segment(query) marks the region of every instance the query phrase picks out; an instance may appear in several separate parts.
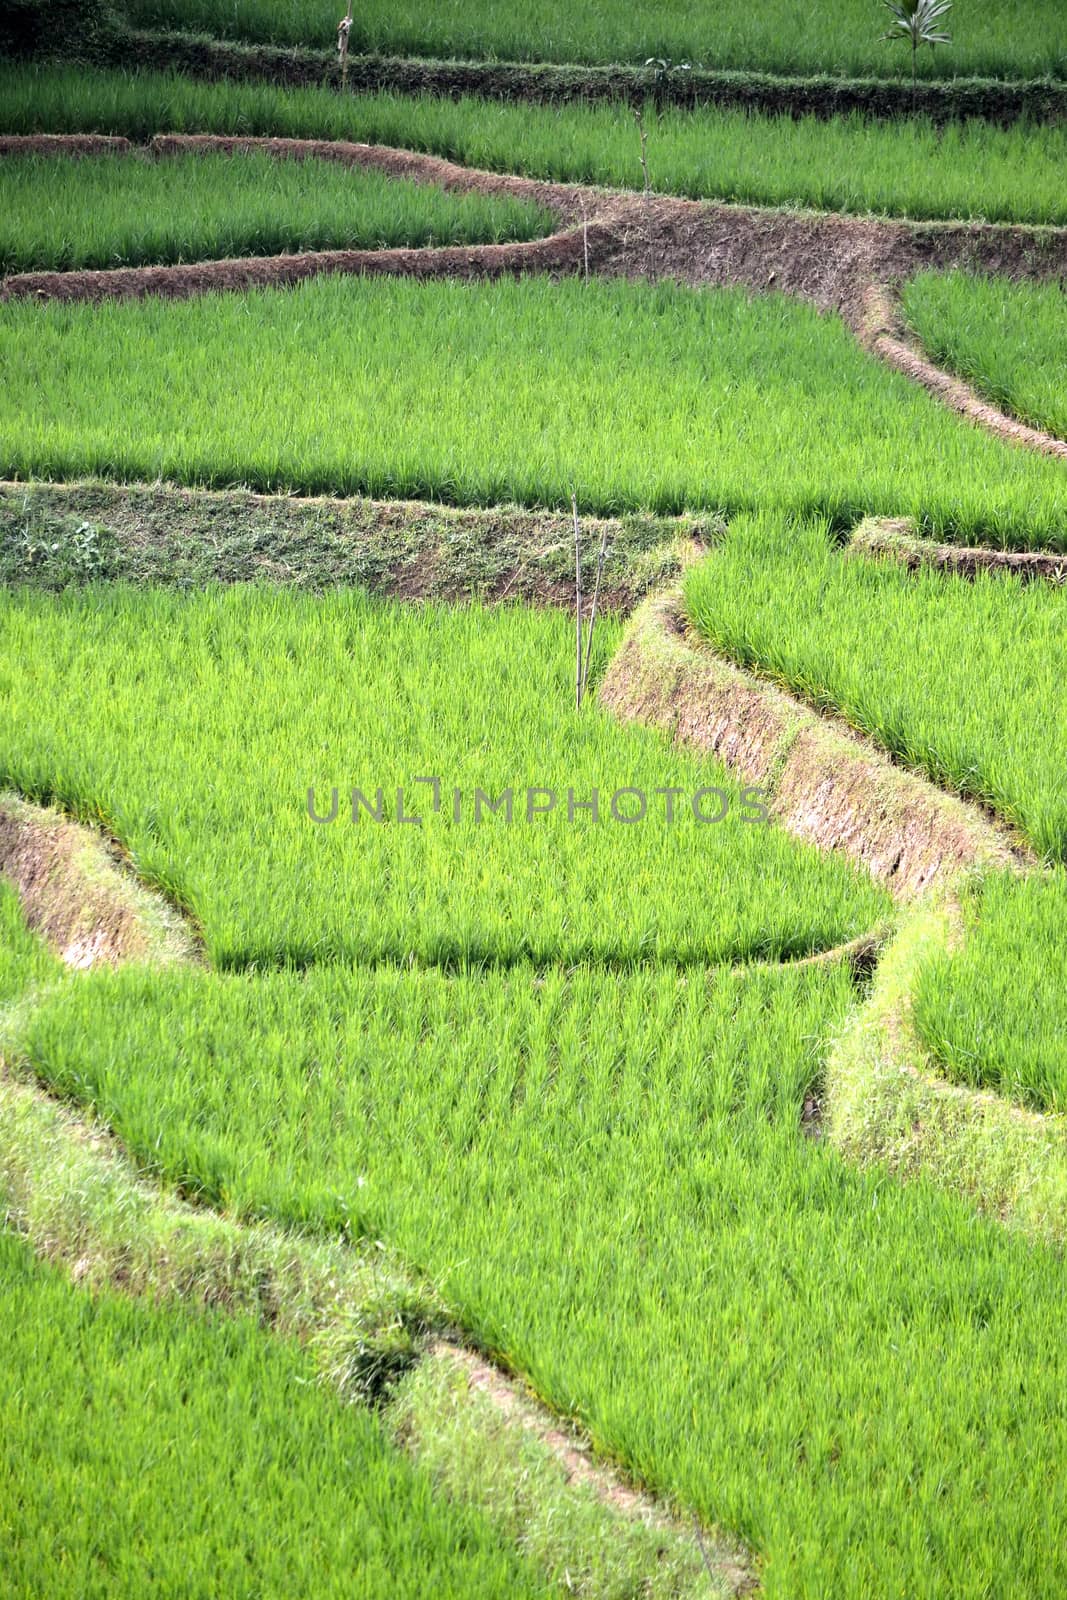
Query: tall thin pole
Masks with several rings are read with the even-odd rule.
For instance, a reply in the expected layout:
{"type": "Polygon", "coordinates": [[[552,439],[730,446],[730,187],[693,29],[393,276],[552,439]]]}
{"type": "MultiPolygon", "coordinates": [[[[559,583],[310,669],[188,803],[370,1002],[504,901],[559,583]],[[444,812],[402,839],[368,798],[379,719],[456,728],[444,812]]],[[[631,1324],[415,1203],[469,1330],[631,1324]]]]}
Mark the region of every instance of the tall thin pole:
{"type": "Polygon", "coordinates": [[[576,709],[580,709],[583,685],[582,663],[583,659],[582,642],[582,598],[581,575],[580,529],[576,495],[573,491],[571,496],[575,539],[576,616],[576,709]]]}
{"type": "Polygon", "coordinates": [[[592,600],[590,612],[582,673],[582,695],[584,696],[588,675],[597,607],[597,602],[601,578],[606,556],[607,526],[602,531],[592,600]]]}

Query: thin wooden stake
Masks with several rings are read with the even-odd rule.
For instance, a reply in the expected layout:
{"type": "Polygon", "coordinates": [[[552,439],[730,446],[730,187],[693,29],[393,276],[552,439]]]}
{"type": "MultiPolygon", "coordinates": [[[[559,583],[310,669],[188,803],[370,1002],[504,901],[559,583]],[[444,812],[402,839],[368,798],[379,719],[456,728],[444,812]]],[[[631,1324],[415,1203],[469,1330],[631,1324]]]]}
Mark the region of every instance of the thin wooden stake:
{"type": "Polygon", "coordinates": [[[576,709],[580,709],[583,685],[582,665],[583,661],[582,628],[582,599],[581,576],[580,529],[576,497],[573,491],[571,496],[575,539],[576,607],[576,709]]]}
{"type": "Polygon", "coordinates": [[[582,695],[584,695],[587,683],[597,608],[597,602],[601,578],[606,556],[607,534],[606,524],[602,533],[588,627],[582,674],[582,695]]]}
{"type": "Polygon", "coordinates": [[[633,108],[633,114],[639,131],[640,147],[640,163],[643,174],[643,184],[646,236],[647,269],[650,282],[654,277],[654,251],[651,212],[651,189],[650,176],[647,158],[647,132],[641,108],[633,108]]]}

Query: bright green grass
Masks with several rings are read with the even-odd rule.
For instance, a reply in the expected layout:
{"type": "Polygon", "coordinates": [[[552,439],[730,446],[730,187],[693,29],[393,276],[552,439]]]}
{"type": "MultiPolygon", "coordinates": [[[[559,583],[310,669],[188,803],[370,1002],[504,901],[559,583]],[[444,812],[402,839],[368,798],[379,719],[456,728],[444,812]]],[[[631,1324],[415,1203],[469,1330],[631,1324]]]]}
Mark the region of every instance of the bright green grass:
{"type": "Polygon", "coordinates": [[[0,308],[0,472],[43,477],[102,476],[442,499],[463,503],[568,505],[572,486],[589,511],[739,509],[771,503],[799,513],[825,513],[843,527],[868,511],[915,515],[932,531],[1011,542],[1062,544],[1067,530],[1067,473],[1061,463],[1034,457],[988,438],[860,349],[844,325],[788,299],[642,283],[536,279],[473,284],[376,279],[318,279],[293,290],[96,306],[13,301],[0,308]]]}
{"type": "Polygon", "coordinates": [[[839,1027],[852,1001],[844,970],[789,969],[728,974],[490,973],[475,977],[318,967],[304,975],[96,974],[56,992],[31,1024],[27,1042],[35,1067],[62,1092],[95,1105],[144,1161],[235,1210],[380,1237],[429,1273],[469,1328],[642,1478],[749,1540],[767,1559],[762,1573],[767,1600],[864,1600],[875,1595],[1057,1598],[1067,1582],[1062,1530],[1067,1511],[1067,1300],[1062,1262],[935,1191],[857,1172],[799,1132],[799,1110],[826,1035],[839,1027]]]}
{"type": "MultiPolygon", "coordinates": [[[[639,188],[643,182],[634,120],[626,106],[552,106],[381,94],[342,97],[325,89],[284,90],[270,85],[200,83],[174,76],[0,66],[0,130],[14,133],[99,131],[145,140],[157,133],[184,131],[345,138],[421,150],[480,167],[553,179],[639,188]]],[[[909,215],[916,218],[969,217],[1041,223],[1067,222],[1067,198],[1061,176],[1067,157],[1067,131],[1063,127],[1018,125],[1006,130],[979,120],[939,130],[923,119],[878,123],[854,117],[796,120],[707,107],[659,114],[647,106],[650,174],[657,191],[742,202],[909,215]]]]}
{"type": "Polygon", "coordinates": [[[12,885],[0,876],[0,1008],[21,998],[25,991],[56,976],[60,968],[45,946],[26,927],[19,899],[12,885]]]}
{"type": "Polygon", "coordinates": [[[551,232],[555,221],[546,213],[523,201],[453,194],[324,161],[286,162],[257,153],[149,160],[139,156],[72,159],[64,157],[14,157],[0,160],[0,273],[40,269],[99,268],[306,250],[477,243],[537,237],[551,232]]]}
{"type": "Polygon", "coordinates": [[[1067,967],[1067,877],[1061,869],[1050,877],[1018,878],[996,875],[969,892],[964,903],[966,938],[959,952],[939,956],[920,972],[915,999],[915,1018],[921,1037],[951,1077],[979,1086],[991,1087],[1039,1108],[1067,1112],[1067,1012],[1063,980],[1067,967]]]}
{"type": "MultiPolygon", "coordinates": [[[[413,609],[337,589],[322,597],[238,586],[195,594],[99,587],[53,600],[27,591],[0,595],[0,776],[12,787],[106,823],[131,851],[138,869],[192,910],[216,964],[350,958],[453,963],[574,960],[698,962],[801,955],[859,934],[885,914],[886,896],[852,869],[743,816],[737,788],[716,765],[673,750],[658,733],[624,727],[588,701],[580,717],[573,710],[574,624],[565,615],[521,609],[413,609]],[[697,824],[689,799],[705,785],[721,785],[730,807],[725,821],[697,824]],[[611,796],[621,787],[638,787],[648,799],[647,820],[628,824],[610,817],[611,796]],[[348,796],[355,785],[372,800],[380,785],[387,822],[351,821],[348,796]],[[476,786],[495,800],[511,787],[514,817],[472,814],[476,786]],[[317,826],[307,815],[307,790],[315,785],[317,813],[328,814],[331,786],[339,789],[339,819],[317,826]],[[555,791],[556,809],[528,822],[527,789],[555,791]],[[602,819],[568,811],[568,790],[585,803],[598,788],[602,819]],[[406,786],[405,812],[425,814],[421,827],[398,821],[396,787],[406,786]],[[412,781],[421,775],[441,778],[441,812],[433,813],[431,790],[412,781]],[[662,785],[684,791],[670,824],[662,785]],[[461,822],[454,822],[454,789],[461,789],[461,822]]],[[[618,624],[597,623],[602,656],[618,641],[618,624]]],[[[701,808],[711,818],[724,804],[710,795],[701,808]]],[[[617,809],[634,815],[640,802],[624,796],[617,809]]]]}
{"type": "MultiPolygon", "coordinates": [[[[635,9],[598,3],[566,4],[564,0],[533,0],[519,8],[503,0],[445,0],[430,7],[412,0],[371,0],[353,13],[353,49],[445,57],[487,57],[565,62],[643,62],[650,56],[684,59],[709,67],[755,68],[785,72],[847,72],[895,76],[911,72],[911,55],[903,46],[879,43],[889,16],[867,0],[843,0],[834,8],[799,7],[788,0],[765,0],[740,8],[662,0],[635,9]]],[[[918,66],[923,75],[986,74],[993,76],[1064,75],[1067,71],[1067,30],[1058,0],[987,0],[982,7],[958,5],[949,21],[953,47],[923,52],[918,66]]],[[[124,8],[137,24],[198,30],[226,37],[332,47],[337,27],[336,7],[322,0],[298,8],[273,0],[124,0],[124,8]]]]}
{"type": "Polygon", "coordinates": [[[716,552],[687,576],[687,610],[701,631],[735,660],[764,671],[823,707],[838,710],[905,763],[993,808],[1024,831],[1040,853],[1067,860],[1067,591],[1037,583],[1023,586],[1009,576],[980,574],[973,583],[927,569],[910,574],[898,564],[844,554],[819,523],[797,524],[771,515],[737,520],[716,552]]]}
{"type": "Polygon", "coordinates": [[[1067,294],[1059,283],[1023,284],[958,272],[924,273],[904,287],[904,307],[907,318],[931,358],[968,380],[984,397],[1031,424],[1067,439],[1067,294]]]}
{"type": "Polygon", "coordinates": [[[476,1517],[434,1499],[429,1478],[396,1453],[369,1412],[342,1404],[316,1382],[313,1365],[294,1348],[263,1333],[250,1319],[225,1319],[79,1290],[32,1257],[24,1242],[0,1231],[0,1596],[48,1596],[50,1600],[129,1596],[323,1597],[375,1600],[393,1596],[501,1597],[544,1595],[547,1591],[476,1517]]]}

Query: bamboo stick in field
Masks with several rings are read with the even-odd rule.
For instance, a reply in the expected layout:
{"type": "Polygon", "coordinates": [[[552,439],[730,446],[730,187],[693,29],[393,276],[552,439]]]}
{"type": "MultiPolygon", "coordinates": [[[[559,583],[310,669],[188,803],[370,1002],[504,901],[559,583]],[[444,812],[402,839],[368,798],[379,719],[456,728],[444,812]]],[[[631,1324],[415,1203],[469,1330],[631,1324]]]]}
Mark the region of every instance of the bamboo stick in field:
{"type": "Polygon", "coordinates": [[[581,678],[581,694],[584,696],[588,675],[597,609],[597,602],[602,573],[605,561],[608,531],[606,523],[602,531],[588,627],[581,678]]]}
{"type": "Polygon", "coordinates": [[[576,709],[580,709],[583,685],[582,664],[582,599],[581,576],[580,527],[576,495],[573,491],[571,497],[574,527],[575,543],[576,607],[576,709]]]}

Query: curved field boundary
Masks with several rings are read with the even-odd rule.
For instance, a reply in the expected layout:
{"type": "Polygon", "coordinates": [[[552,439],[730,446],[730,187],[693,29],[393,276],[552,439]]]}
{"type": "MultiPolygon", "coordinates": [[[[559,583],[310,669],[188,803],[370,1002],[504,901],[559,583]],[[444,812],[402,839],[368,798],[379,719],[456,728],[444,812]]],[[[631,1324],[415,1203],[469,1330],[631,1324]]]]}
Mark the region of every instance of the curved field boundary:
{"type": "Polygon", "coordinates": [[[1067,442],[1011,417],[983,399],[963,380],[933,364],[904,330],[895,299],[887,287],[876,283],[865,292],[863,305],[862,336],[867,346],[887,364],[919,384],[976,425],[1006,442],[1028,448],[1047,455],[1067,460],[1067,442]]]}
{"type": "Polygon", "coordinates": [[[1040,580],[1056,585],[1067,583],[1067,557],[1049,552],[1033,551],[1002,551],[980,547],[954,546],[918,537],[912,520],[870,517],[860,523],[851,536],[847,550],[864,556],[892,559],[912,571],[929,567],[972,580],[981,571],[1005,572],[1024,582],[1040,580]]]}
{"type": "Polygon", "coordinates": [[[294,255],[252,257],[166,266],[14,274],[0,283],[0,302],[28,297],[39,301],[90,302],[143,299],[152,296],[178,300],[207,294],[292,286],[316,277],[335,275],[480,279],[536,273],[560,275],[581,272],[606,242],[606,230],[592,227],[529,242],[478,246],[323,251],[294,255]]]}
{"type": "Polygon", "coordinates": [[[847,855],[906,904],[971,867],[1010,868],[1028,859],[1010,835],[971,806],[894,764],[889,757],[839,723],[833,723],[777,687],[741,669],[686,635],[680,590],[655,597],[638,610],[601,686],[600,702],[621,717],[658,727],[679,742],[713,754],[744,782],[763,788],[771,815],[798,839],[847,855]]]}
{"type": "Polygon", "coordinates": [[[1024,1110],[998,1094],[955,1084],[940,1076],[913,1028],[911,993],[918,969],[934,954],[957,947],[961,936],[957,904],[950,894],[913,913],[881,955],[868,1001],[829,1052],[825,1072],[824,1130],[843,1156],[861,1165],[877,1164],[903,1180],[921,1178],[961,1193],[984,1213],[1058,1246],[1067,1243],[1067,1115],[1024,1110]]]}
{"type": "MultiPolygon", "coordinates": [[[[151,293],[183,295],[301,281],[322,271],[465,276],[590,270],[607,276],[666,277],[697,287],[741,285],[755,292],[782,292],[809,300],[820,310],[840,313],[857,333],[870,337],[871,312],[866,300],[872,286],[908,277],[923,268],[958,268],[1039,280],[1067,276],[1067,229],[950,222],[914,223],[685,200],[549,182],[469,168],[438,157],[358,143],[162,134],[147,147],[158,155],[264,149],[284,159],[328,158],[457,191],[516,197],[534,201],[558,216],[565,232],[531,243],[400,251],[336,252],[164,268],[143,267],[106,273],[22,274],[0,284],[0,299],[17,295],[77,299],[129,298],[151,293]]],[[[60,151],[63,139],[57,135],[49,147],[60,151]]]]}
{"type": "Polygon", "coordinates": [[[92,134],[42,134],[38,135],[0,135],[0,157],[30,155],[99,156],[109,154],[128,154],[139,148],[127,137],[92,134]]]}
{"type": "MultiPolygon", "coordinates": [[[[389,1432],[418,1460],[425,1449],[439,1455],[438,1436],[461,1434],[461,1452],[441,1476],[446,1494],[492,1515],[501,1503],[500,1476],[521,1486],[522,1506],[542,1492],[562,1521],[554,1543],[572,1557],[575,1572],[597,1570],[596,1551],[606,1542],[618,1543],[648,1563],[648,1594],[667,1600],[694,1600],[709,1593],[732,1595],[750,1592],[755,1583],[750,1555],[714,1530],[699,1536],[595,1454],[587,1439],[545,1407],[518,1381],[468,1347],[431,1290],[376,1246],[364,1253],[346,1244],[317,1242],[267,1224],[240,1223],[163,1191],[142,1176],[108,1130],[80,1117],[18,1072],[18,1018],[35,1003],[32,992],[0,1019],[0,1203],[9,1224],[26,1234],[39,1253],[68,1268],[74,1278],[135,1293],[172,1294],[234,1312],[254,1311],[275,1331],[314,1342],[323,1372],[349,1397],[378,1404],[389,1432]],[[470,1461],[489,1458],[495,1481],[471,1482],[470,1461]],[[670,1581],[657,1584],[656,1567],[667,1556],[670,1581]],[[540,1460],[531,1473],[529,1441],[537,1444],[540,1460]],[[100,1219],[121,1217],[117,1233],[100,1219]],[[592,1524],[590,1503],[603,1514],[592,1524]]],[[[197,960],[197,945],[165,900],[130,877],[96,832],[52,810],[0,795],[0,870],[14,881],[28,924],[43,934],[68,968],[197,960]]],[[[594,1600],[602,1591],[595,1577],[576,1591],[594,1600]]]]}
{"type": "Polygon", "coordinates": [[[199,943],[182,917],[162,897],[150,891],[121,866],[120,859],[99,834],[76,825],[57,812],[33,806],[13,794],[0,794],[0,871],[15,885],[28,925],[51,943],[65,964],[75,969],[133,961],[164,965],[202,960],[199,943]]]}

